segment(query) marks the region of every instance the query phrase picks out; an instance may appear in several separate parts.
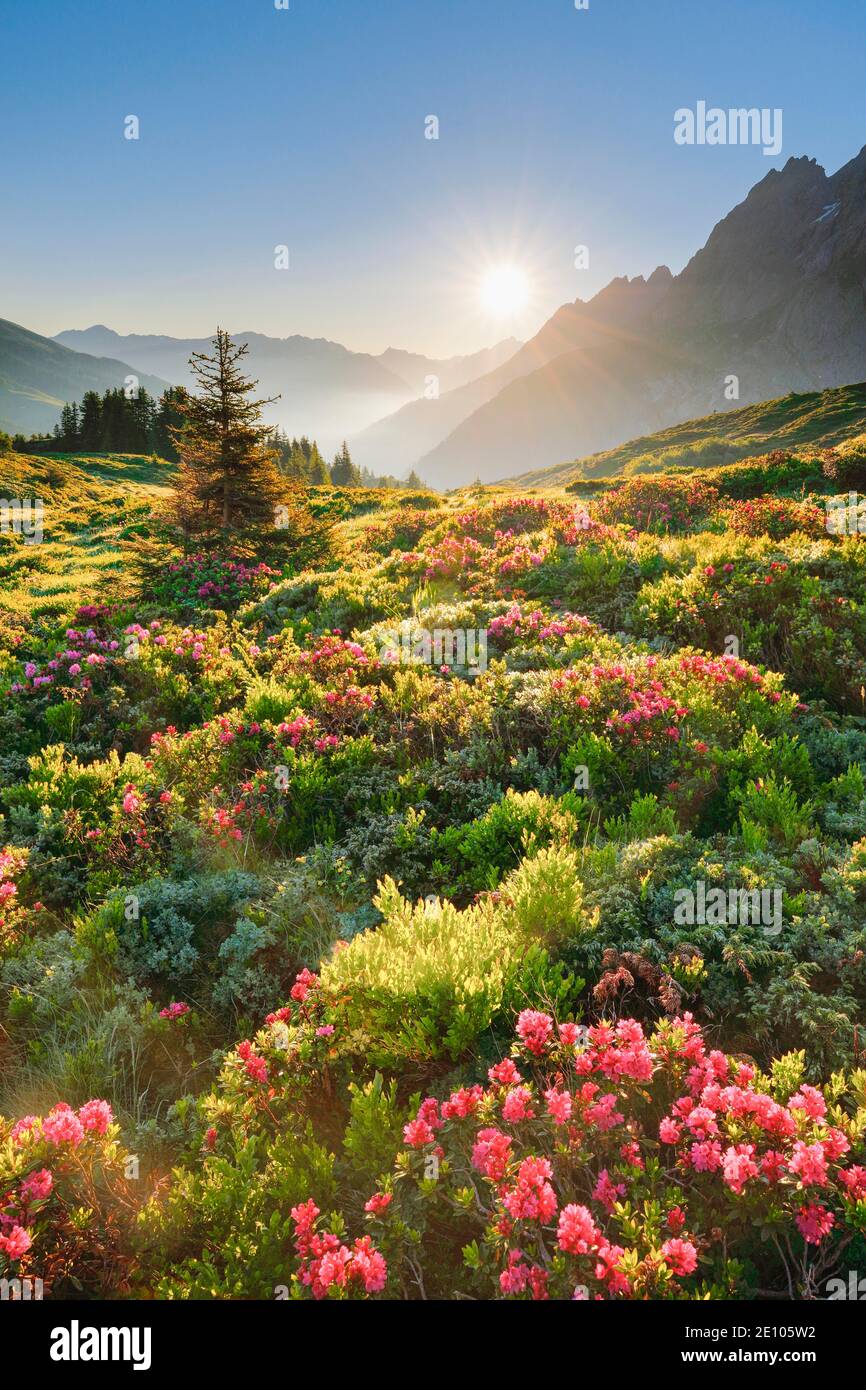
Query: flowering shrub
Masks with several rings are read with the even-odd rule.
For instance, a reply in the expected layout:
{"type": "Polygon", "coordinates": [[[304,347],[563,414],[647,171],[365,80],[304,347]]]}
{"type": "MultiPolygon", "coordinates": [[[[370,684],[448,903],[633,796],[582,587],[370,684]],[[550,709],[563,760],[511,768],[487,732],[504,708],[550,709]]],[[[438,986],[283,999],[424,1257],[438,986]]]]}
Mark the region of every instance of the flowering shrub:
{"type": "Polygon", "coordinates": [[[159,604],[187,609],[214,608],[231,611],[245,601],[265,595],[274,581],[280,577],[280,572],[263,563],[251,564],[237,557],[201,554],[193,554],[169,563],[161,576],[152,582],[153,597],[159,604]]]}
{"type": "Polygon", "coordinates": [[[500,499],[486,505],[474,507],[448,518],[439,529],[446,535],[459,536],[490,544],[500,535],[516,536],[541,530],[549,521],[573,515],[574,507],[536,497],[500,499]]]}
{"type": "Polygon", "coordinates": [[[394,510],[382,520],[378,520],[365,526],[362,533],[365,545],[370,549],[386,557],[395,549],[405,552],[415,546],[425,531],[433,525],[435,520],[429,510],[407,507],[394,510]]]}
{"type": "Polygon", "coordinates": [[[292,1217],[296,1225],[295,1244],[298,1256],[298,1277],[302,1286],[310,1288],[314,1298],[319,1299],[329,1296],[346,1297],[356,1290],[359,1295],[379,1293],[384,1289],[387,1277],[387,1266],[381,1254],[375,1249],[369,1236],[358,1237],[350,1249],[332,1232],[316,1232],[315,1225],[320,1213],[314,1202],[309,1201],[292,1209],[292,1217]]]}
{"type": "Polygon", "coordinates": [[[739,534],[753,536],[766,535],[777,540],[798,532],[814,537],[820,537],[827,533],[826,511],[811,501],[798,502],[789,499],[764,496],[752,499],[731,502],[721,514],[728,529],[739,534]]]}
{"type": "Polygon", "coordinates": [[[698,525],[713,511],[718,499],[718,490],[700,477],[673,477],[639,477],[631,479],[606,493],[593,504],[592,515],[601,522],[622,523],[639,531],[661,534],[682,531],[698,525]]]}
{"type": "Polygon", "coordinates": [[[92,626],[85,629],[71,628],[65,632],[66,644],[41,666],[34,661],[24,662],[23,679],[12,683],[10,694],[48,693],[46,688],[69,686],[81,691],[91,691],[102,673],[109,669],[112,657],[120,650],[120,641],[116,638],[101,637],[92,626]]]}
{"type": "MultiPolygon", "coordinates": [[[[29,856],[28,851],[7,847],[0,850],[0,948],[8,947],[14,943],[30,918],[30,914],[20,901],[18,890],[18,881],[26,867],[29,856]]],[[[34,904],[33,913],[41,909],[41,904],[34,904]]]]}
{"type": "Polygon", "coordinates": [[[108,1296],[123,1293],[128,1286],[131,1258],[128,1221],[129,1191],[124,1178],[124,1159],[110,1105],[96,1098],[76,1110],[60,1101],[45,1116],[28,1115],[13,1123],[0,1117],[0,1277],[42,1279],[45,1294],[52,1297],[77,1297],[81,1288],[108,1296]]]}
{"type": "Polygon", "coordinates": [[[460,581],[470,594],[514,592],[515,579],[523,579],[554,556],[554,540],[540,537],[535,540],[524,539],[521,532],[495,530],[487,546],[472,535],[448,534],[420,553],[410,552],[399,557],[399,563],[403,570],[419,574],[427,580],[460,581]]]}
{"type": "Polygon", "coordinates": [[[398,1247],[407,1234],[432,1287],[527,1299],[742,1297],[756,1278],[790,1296],[816,1296],[851,1238],[866,1231],[864,1074],[821,1089],[802,1084],[802,1060],[793,1054],[775,1064],[770,1077],[709,1047],[689,1014],[659,1025],[648,1035],[633,1019],[583,1029],[527,1008],[519,1015],[512,1055],[489,1067],[488,1084],[463,1087],[442,1100],[428,1096],[404,1131],[405,1151],[398,1159],[392,1184],[394,1203],[369,1205],[372,1230],[385,1250],[398,1247]],[[447,1266],[435,1236],[451,1223],[463,1243],[463,1271],[454,1248],[447,1266]]]}
{"type": "Polygon", "coordinates": [[[670,575],[642,587],[631,610],[634,630],[641,635],[664,634],[682,644],[689,643],[719,652],[733,635],[752,658],[787,672],[792,686],[806,695],[829,699],[835,705],[852,710],[862,707],[859,691],[866,678],[866,613],[860,600],[860,568],[827,567],[827,574],[814,574],[802,560],[774,552],[772,557],[728,560],[720,564],[698,564],[687,574],[670,575]]]}

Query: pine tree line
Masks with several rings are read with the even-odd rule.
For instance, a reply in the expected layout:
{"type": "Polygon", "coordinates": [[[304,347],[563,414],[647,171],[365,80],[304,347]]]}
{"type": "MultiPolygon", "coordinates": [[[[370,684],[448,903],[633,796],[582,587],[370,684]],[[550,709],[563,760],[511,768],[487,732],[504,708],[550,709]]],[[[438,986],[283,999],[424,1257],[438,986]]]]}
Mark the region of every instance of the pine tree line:
{"type": "MultiPolygon", "coordinates": [[[[34,454],[83,453],[154,454],[173,463],[179,460],[176,434],[190,415],[190,394],[185,387],[167,388],[157,402],[143,387],[130,396],[121,388],[108,389],[101,397],[96,391],[86,391],[80,403],[64,404],[59,422],[50,435],[15,436],[14,447],[18,452],[34,454]]],[[[260,441],[275,454],[279,471],[287,478],[307,486],[319,486],[423,489],[424,485],[414,470],[405,481],[390,475],[379,475],[354,463],[345,440],[329,466],[315,441],[306,436],[291,438],[279,427],[265,429],[260,441]]]]}
{"type": "Polygon", "coordinates": [[[158,401],[143,388],[129,394],[121,388],[108,389],[101,397],[97,391],[86,391],[80,403],[68,403],[62,408],[60,420],[50,436],[33,436],[27,441],[20,435],[15,438],[15,449],[28,453],[108,453],[155,454],[171,461],[177,461],[178,453],[172,432],[182,425],[187,410],[189,397],[184,387],[166,389],[158,401]]]}
{"type": "Polygon", "coordinates": [[[345,440],[329,466],[320,452],[317,442],[305,436],[291,438],[277,426],[267,435],[267,443],[277,456],[280,469],[287,477],[310,486],[319,486],[423,489],[424,485],[413,469],[408,479],[402,481],[391,475],[378,475],[365,467],[361,468],[353,461],[345,440]]]}

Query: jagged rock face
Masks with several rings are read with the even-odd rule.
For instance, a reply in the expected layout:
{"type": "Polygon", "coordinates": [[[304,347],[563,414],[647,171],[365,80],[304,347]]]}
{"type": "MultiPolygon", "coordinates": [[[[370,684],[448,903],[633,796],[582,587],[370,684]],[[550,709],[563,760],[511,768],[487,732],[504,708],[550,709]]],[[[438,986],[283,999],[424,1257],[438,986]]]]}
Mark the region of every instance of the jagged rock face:
{"type": "Polygon", "coordinates": [[[423,476],[436,484],[454,485],[475,476],[491,480],[610,447],[631,435],[665,427],[682,419],[799,390],[819,389],[866,380],[866,149],[831,177],[811,158],[790,159],[781,171],[772,171],[715,228],[707,242],[676,278],[663,266],[647,279],[616,279],[589,302],[563,306],[509,364],[510,378],[418,464],[423,476]],[[739,380],[739,401],[725,399],[725,378],[733,373],[739,380]]]}
{"type": "Polygon", "coordinates": [[[844,384],[861,376],[866,366],[866,315],[863,308],[866,283],[866,151],[831,178],[811,159],[790,160],[781,172],[771,172],[713,232],[706,245],[677,278],[654,324],[660,332],[674,330],[713,334],[732,354],[731,371],[741,364],[752,399],[772,393],[769,388],[802,389],[844,384]]]}

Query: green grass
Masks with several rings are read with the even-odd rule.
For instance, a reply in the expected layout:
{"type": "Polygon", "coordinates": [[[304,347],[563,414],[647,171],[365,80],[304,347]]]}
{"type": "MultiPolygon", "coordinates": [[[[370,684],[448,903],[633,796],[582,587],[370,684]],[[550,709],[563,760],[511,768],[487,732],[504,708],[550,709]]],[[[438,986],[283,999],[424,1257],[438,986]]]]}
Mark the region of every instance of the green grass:
{"type": "Polygon", "coordinates": [[[791,393],[783,397],[690,420],[657,433],[633,439],[613,449],[571,461],[552,468],[526,473],[512,481],[519,486],[560,487],[578,480],[661,471],[681,467],[719,467],[774,449],[828,448],[837,446],[866,433],[866,382],[819,392],[791,393]]]}
{"type": "Polygon", "coordinates": [[[162,460],[132,455],[35,456],[12,454],[2,456],[3,497],[41,499],[44,508],[43,539],[40,544],[27,544],[18,536],[0,535],[0,608],[15,619],[54,624],[70,623],[78,607],[98,594],[116,598],[122,572],[121,533],[132,523],[144,519],[153,500],[169,491],[172,468],[162,460]]]}

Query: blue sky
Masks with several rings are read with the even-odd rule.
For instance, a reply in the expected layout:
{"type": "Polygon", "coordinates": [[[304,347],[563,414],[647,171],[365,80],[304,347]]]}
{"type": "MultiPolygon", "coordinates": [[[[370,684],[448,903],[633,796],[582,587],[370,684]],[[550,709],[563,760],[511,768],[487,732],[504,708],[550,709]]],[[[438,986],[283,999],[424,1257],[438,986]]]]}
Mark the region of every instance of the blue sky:
{"type": "Polygon", "coordinates": [[[46,334],[101,321],[118,330],[201,336],[220,322],[231,329],[327,337],[368,352],[396,346],[442,355],[473,350],[511,332],[526,337],[563,301],[589,297],[614,275],[648,273],[661,261],[679,271],[716,223],[769,169],[805,153],[834,171],[866,144],[866,4],[850,0],[591,0],[589,11],[575,11],[574,0],[291,0],[289,11],[276,11],[273,0],[90,0],[84,5],[5,0],[0,21],[4,69],[0,92],[0,163],[4,202],[0,228],[0,314],[46,334]],[[758,147],[682,147],[673,142],[673,112],[703,99],[711,105],[783,108],[782,155],[769,160],[758,147]],[[533,292],[529,308],[517,318],[494,319],[479,307],[477,285],[486,267],[506,260],[526,269],[533,292]],[[290,247],[291,269],[274,270],[274,246],[290,247]],[[440,140],[424,140],[424,120],[434,113],[440,120],[440,140]],[[123,139],[124,117],[140,118],[140,140],[123,139]],[[573,247],[590,247],[590,269],[574,269],[573,247]]]}

